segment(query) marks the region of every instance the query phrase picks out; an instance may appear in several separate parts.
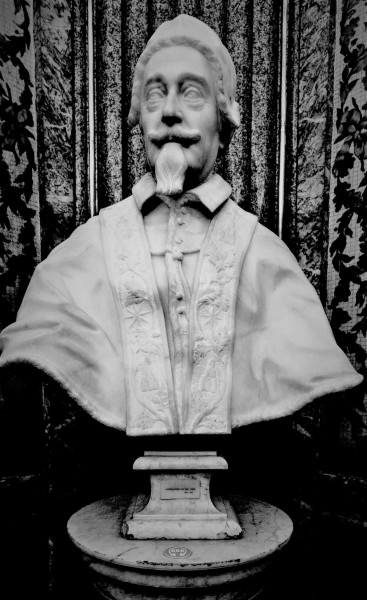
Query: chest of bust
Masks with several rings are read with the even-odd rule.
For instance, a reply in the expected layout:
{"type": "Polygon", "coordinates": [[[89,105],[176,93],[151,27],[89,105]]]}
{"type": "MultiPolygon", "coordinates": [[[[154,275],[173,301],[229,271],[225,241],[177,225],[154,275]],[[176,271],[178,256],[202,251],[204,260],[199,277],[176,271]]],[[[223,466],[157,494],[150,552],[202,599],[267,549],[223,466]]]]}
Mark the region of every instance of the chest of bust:
{"type": "Polygon", "coordinates": [[[181,206],[174,203],[169,207],[162,203],[144,217],[145,230],[151,254],[155,276],[161,300],[165,305],[168,301],[168,274],[178,280],[183,276],[185,280],[182,284],[183,289],[187,286],[192,291],[199,254],[211,220],[203,214],[200,210],[190,206],[181,206]],[[170,254],[174,257],[183,255],[180,261],[174,260],[172,270],[167,264],[166,256],[170,254]]]}
{"type": "MultiPolygon", "coordinates": [[[[225,203],[211,219],[200,213],[196,208],[177,205],[159,208],[160,204],[143,219],[133,197],[114,209],[105,209],[102,215],[104,246],[110,281],[119,314],[125,366],[124,372],[127,403],[127,434],[132,435],[146,435],[170,433],[230,433],[231,365],[234,315],[240,269],[251,235],[241,236],[244,213],[238,211],[233,203],[225,203]]],[[[257,223],[255,218],[250,227],[251,232],[257,223]]]]}

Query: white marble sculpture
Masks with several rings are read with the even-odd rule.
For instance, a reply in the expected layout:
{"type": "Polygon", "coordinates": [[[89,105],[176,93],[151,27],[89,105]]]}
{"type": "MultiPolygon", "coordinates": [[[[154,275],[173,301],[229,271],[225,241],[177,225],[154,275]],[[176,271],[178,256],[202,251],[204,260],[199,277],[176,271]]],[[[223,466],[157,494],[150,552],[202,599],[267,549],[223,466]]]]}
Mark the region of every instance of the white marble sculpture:
{"type": "Polygon", "coordinates": [[[355,386],[362,380],[335,342],[319,299],[285,245],[234,202],[230,185],[213,172],[218,153],[226,149],[234,129],[240,125],[240,111],[235,99],[236,77],[233,62],[217,35],[207,25],[185,14],[161,25],[150,39],[136,66],[129,119],[132,126],[140,123],[151,171],[136,184],[129,198],[106,209],[79,228],[37,268],[18,314],[17,322],[3,331],[1,366],[16,362],[31,363],[53,377],[95,418],[132,436],[149,435],[230,433],[232,427],[287,415],[319,396],[355,386]]]}
{"type": "MultiPolygon", "coordinates": [[[[158,27],[136,65],[129,122],[133,126],[140,123],[151,171],[136,184],[129,198],[106,209],[77,230],[36,269],[15,323],[3,331],[1,341],[4,349],[0,365],[29,362],[56,379],[87,411],[104,423],[125,430],[130,437],[175,434],[229,434],[233,427],[290,414],[318,396],[356,386],[361,379],[335,342],[319,299],[285,245],[233,201],[231,186],[213,171],[218,153],[224,151],[241,119],[235,98],[236,76],[233,62],[216,34],[207,25],[185,14],[158,27]]],[[[147,470],[151,480],[151,498],[133,497],[122,521],[121,536],[130,539],[219,539],[240,537],[243,530],[227,499],[210,497],[209,482],[212,472],[227,468],[227,463],[214,452],[179,452],[174,447],[170,453],[145,452],[133,468],[147,470]]]]}

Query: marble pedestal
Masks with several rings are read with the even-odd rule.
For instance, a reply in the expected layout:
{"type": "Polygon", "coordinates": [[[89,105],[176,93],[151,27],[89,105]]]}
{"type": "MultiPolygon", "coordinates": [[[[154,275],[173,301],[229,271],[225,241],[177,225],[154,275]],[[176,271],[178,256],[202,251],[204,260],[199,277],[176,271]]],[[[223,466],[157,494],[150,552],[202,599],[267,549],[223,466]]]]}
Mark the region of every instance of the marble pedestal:
{"type": "Polygon", "coordinates": [[[292,521],[283,511],[267,503],[233,495],[230,499],[236,513],[244,535],[238,539],[208,540],[134,540],[123,538],[120,533],[121,524],[130,501],[128,497],[118,496],[96,502],[81,509],[71,517],[68,523],[68,533],[74,544],[78,547],[85,562],[88,566],[93,583],[101,597],[113,600],[146,600],[156,598],[187,600],[191,599],[210,600],[249,600],[258,597],[268,579],[270,569],[274,567],[282,549],[289,540],[292,532],[292,521]]]}
{"type": "Polygon", "coordinates": [[[134,497],[125,514],[121,530],[123,537],[134,539],[220,539],[240,537],[243,532],[228,499],[220,497],[211,498],[210,489],[211,474],[217,471],[229,469],[226,460],[214,451],[180,452],[158,452],[148,451],[134,462],[134,470],[146,471],[150,475],[151,491],[148,497],[142,494],[134,497]]]}

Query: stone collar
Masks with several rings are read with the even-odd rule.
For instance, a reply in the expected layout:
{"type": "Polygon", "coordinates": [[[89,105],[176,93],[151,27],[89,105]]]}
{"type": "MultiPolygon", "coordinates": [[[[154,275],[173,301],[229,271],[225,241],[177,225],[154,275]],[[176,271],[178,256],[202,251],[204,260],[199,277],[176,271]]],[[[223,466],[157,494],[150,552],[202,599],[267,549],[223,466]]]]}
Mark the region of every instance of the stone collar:
{"type": "MultiPolygon", "coordinates": [[[[188,196],[192,199],[193,195],[197,199],[212,213],[229,198],[232,191],[231,187],[219,174],[214,174],[206,182],[184,194],[188,196]]],[[[148,199],[155,195],[156,189],[156,182],[151,173],[146,173],[133,188],[132,192],[137,205],[140,211],[148,199]]]]}

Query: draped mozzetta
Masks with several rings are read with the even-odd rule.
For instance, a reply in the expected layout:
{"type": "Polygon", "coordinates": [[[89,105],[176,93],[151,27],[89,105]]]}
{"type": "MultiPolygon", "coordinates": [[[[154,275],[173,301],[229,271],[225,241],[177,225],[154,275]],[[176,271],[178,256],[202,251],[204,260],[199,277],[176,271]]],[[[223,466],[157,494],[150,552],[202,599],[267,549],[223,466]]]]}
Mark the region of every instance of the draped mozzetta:
{"type": "MultiPolygon", "coordinates": [[[[227,200],[212,219],[200,252],[191,298],[187,298],[189,352],[175,353],[169,346],[161,302],[153,272],[151,255],[136,197],[132,196],[108,208],[79,228],[38,267],[25,296],[16,322],[1,333],[0,346],[4,347],[0,367],[16,362],[30,363],[52,376],[90,413],[105,424],[126,430],[129,436],[180,434],[230,433],[233,427],[288,415],[317,397],[354,387],[362,381],[335,342],[316,293],[283,243],[231,200],[227,200]],[[175,377],[179,363],[184,362],[180,376],[175,377]]],[[[184,257],[174,246],[168,249],[177,265],[184,257]]],[[[176,297],[176,281],[174,277],[169,283],[169,288],[176,297]]]]}

